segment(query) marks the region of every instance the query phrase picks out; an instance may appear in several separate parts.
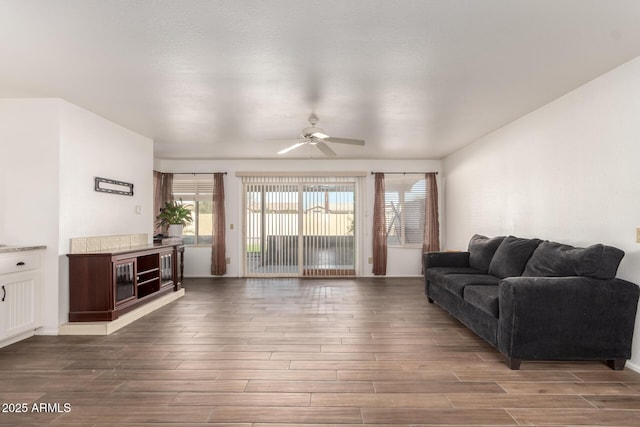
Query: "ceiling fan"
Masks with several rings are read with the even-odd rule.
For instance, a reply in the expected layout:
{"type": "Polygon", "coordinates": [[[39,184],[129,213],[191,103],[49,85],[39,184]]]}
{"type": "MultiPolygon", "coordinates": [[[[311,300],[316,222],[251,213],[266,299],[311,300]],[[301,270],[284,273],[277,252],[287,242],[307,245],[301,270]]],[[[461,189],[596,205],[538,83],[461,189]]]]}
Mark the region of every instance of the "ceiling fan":
{"type": "Polygon", "coordinates": [[[302,138],[295,139],[296,143],[278,152],[278,154],[284,154],[290,151],[305,145],[311,145],[316,147],[327,156],[331,157],[336,156],[336,153],[331,149],[327,143],[328,142],[363,146],[366,142],[364,140],[348,138],[330,137],[322,128],[316,127],[319,118],[313,113],[308,120],[311,126],[303,129],[301,133],[302,138]]]}

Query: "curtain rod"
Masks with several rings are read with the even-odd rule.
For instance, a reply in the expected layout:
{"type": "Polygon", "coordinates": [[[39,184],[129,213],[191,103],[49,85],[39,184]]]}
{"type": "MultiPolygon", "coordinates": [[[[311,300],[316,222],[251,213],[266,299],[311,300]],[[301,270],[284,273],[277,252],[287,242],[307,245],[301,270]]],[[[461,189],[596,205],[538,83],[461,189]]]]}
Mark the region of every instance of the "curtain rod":
{"type": "Polygon", "coordinates": [[[240,171],[236,171],[235,176],[240,177],[355,177],[366,176],[366,171],[317,171],[315,172],[311,171],[293,172],[295,171],[287,172],[278,172],[270,171],[272,172],[240,171]]]}
{"type": "Polygon", "coordinates": [[[215,173],[222,173],[227,176],[227,172],[165,172],[163,173],[182,174],[186,174],[197,175],[195,174],[202,175],[212,175],[215,173]]]}
{"type": "Polygon", "coordinates": [[[433,174],[437,175],[439,173],[437,172],[376,172],[372,171],[371,173],[372,175],[376,173],[393,174],[404,174],[402,175],[411,174],[433,174]]]}

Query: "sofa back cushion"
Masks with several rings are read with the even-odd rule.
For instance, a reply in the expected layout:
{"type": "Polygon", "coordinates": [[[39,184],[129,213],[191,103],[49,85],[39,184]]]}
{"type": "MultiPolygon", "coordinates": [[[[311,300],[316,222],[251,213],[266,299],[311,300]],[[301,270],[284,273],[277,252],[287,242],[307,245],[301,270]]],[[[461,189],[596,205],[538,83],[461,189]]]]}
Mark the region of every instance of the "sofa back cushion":
{"type": "Polygon", "coordinates": [[[492,259],[497,249],[506,236],[501,236],[490,238],[476,233],[470,240],[468,248],[469,254],[469,266],[482,272],[487,273],[492,259]]]}
{"type": "Polygon", "coordinates": [[[533,239],[519,238],[512,236],[508,236],[501,242],[492,259],[489,268],[488,273],[492,275],[500,278],[521,276],[529,259],[541,241],[540,239],[533,239]]]}
{"type": "Polygon", "coordinates": [[[584,248],[580,248],[554,242],[545,242],[540,244],[533,254],[524,271],[522,276],[546,277],[582,276],[601,279],[610,279],[615,277],[619,265],[624,255],[624,251],[614,247],[597,244],[584,248]]]}

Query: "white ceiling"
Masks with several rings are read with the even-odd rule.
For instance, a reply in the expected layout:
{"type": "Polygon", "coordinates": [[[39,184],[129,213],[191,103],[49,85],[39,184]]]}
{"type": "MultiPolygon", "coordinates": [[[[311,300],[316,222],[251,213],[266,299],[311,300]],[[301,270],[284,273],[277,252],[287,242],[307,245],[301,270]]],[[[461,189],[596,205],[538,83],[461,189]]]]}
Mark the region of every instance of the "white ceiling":
{"type": "MultiPolygon", "coordinates": [[[[269,140],[298,137],[312,111],[320,117],[319,125],[333,136],[366,139],[366,147],[332,144],[339,158],[439,159],[640,54],[640,0],[261,0],[155,0],[0,0],[0,97],[60,97],[155,140],[155,156],[161,158],[273,158],[291,142],[269,140]]],[[[308,145],[288,153],[285,157],[324,157],[308,145]]]]}

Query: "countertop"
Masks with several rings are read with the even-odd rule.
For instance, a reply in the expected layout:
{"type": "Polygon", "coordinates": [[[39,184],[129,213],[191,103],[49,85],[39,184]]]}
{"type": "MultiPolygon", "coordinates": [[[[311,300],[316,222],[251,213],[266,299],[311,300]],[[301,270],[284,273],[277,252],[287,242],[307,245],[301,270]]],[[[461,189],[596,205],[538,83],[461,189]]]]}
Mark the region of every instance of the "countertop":
{"type": "Polygon", "coordinates": [[[46,245],[35,245],[31,246],[21,245],[4,245],[0,244],[0,254],[4,253],[17,252],[25,251],[36,250],[46,249],[46,245]]]}
{"type": "Polygon", "coordinates": [[[155,250],[165,248],[170,248],[176,246],[181,246],[182,244],[175,243],[165,244],[149,244],[124,248],[102,249],[102,250],[82,252],[76,253],[70,253],[66,255],[70,257],[77,256],[90,256],[113,255],[119,255],[150,250],[155,250]]]}

